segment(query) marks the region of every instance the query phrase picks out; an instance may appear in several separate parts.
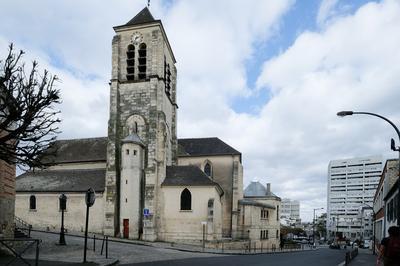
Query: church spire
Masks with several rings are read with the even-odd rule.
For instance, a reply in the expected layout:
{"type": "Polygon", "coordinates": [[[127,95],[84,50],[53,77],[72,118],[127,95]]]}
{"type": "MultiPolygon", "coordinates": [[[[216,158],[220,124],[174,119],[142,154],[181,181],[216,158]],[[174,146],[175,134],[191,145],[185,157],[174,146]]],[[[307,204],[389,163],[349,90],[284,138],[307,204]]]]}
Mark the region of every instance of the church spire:
{"type": "Polygon", "coordinates": [[[131,25],[142,24],[146,23],[153,22],[155,21],[154,17],[153,17],[148,8],[149,7],[145,7],[144,9],[140,11],[137,15],[124,25],[131,25]]]}

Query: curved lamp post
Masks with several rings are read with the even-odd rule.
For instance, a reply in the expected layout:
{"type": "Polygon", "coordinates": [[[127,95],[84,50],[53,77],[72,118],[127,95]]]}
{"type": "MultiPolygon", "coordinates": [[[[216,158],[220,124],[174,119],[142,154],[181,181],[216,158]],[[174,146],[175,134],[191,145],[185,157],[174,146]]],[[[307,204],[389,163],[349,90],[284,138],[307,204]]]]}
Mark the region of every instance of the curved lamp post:
{"type": "MultiPolygon", "coordinates": [[[[342,117],[357,114],[374,116],[382,119],[389,123],[395,130],[398,136],[400,142],[400,132],[399,130],[393,122],[386,118],[380,115],[374,113],[368,112],[362,112],[346,111],[342,111],[337,113],[338,116],[342,117]]],[[[399,166],[398,168],[399,172],[399,180],[400,178],[400,147],[395,148],[395,143],[393,139],[391,139],[391,149],[394,151],[398,151],[399,153],[399,162],[398,160],[399,166]]],[[[398,181],[398,188],[397,186],[398,192],[398,201],[397,206],[400,206],[400,181],[398,181]]],[[[400,211],[398,211],[397,214],[397,226],[400,226],[400,211]]]]}

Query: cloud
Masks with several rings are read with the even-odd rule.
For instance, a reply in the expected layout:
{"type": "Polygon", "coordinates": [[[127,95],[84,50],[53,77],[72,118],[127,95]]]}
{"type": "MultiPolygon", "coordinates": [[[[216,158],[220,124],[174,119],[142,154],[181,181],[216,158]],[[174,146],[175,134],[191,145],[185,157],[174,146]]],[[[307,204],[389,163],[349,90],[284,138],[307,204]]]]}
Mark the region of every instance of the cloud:
{"type": "MultiPolygon", "coordinates": [[[[152,0],[151,9],[153,16],[162,20],[178,62],[178,137],[194,137],[217,136],[243,153],[245,185],[256,177],[263,183],[270,182],[274,193],[280,196],[300,200],[302,218],[311,217],[312,209],[326,204],[326,181],[328,162],[333,159],[385,153],[389,148],[389,141],[394,131],[382,121],[369,117],[348,117],[341,119],[335,115],[338,110],[349,109],[377,112],[388,117],[398,124],[400,119],[397,101],[400,97],[399,64],[400,59],[398,26],[400,22],[400,10],[398,1],[386,1],[366,4],[353,14],[340,14],[341,7],[337,1],[322,1],[317,19],[324,24],[317,32],[301,32],[291,46],[264,63],[255,88],[247,88],[246,61],[257,58],[266,52],[255,48],[268,49],[268,44],[280,31],[282,20],[295,1],[189,1],[178,0],[166,2],[152,0]],[[270,97],[257,114],[236,113],[231,106],[232,101],[253,94],[255,89],[267,90],[270,97]]],[[[29,55],[38,60],[41,66],[60,76],[62,83],[58,84],[63,97],[62,112],[62,138],[103,136],[107,133],[109,81],[111,69],[111,41],[113,34],[112,26],[124,24],[145,6],[139,1],[52,1],[46,0],[31,2],[17,0],[1,3],[0,45],[13,41],[29,55]]]]}
{"type": "MultiPolygon", "coordinates": [[[[290,175],[293,180],[293,187],[287,186],[282,188],[280,193],[289,197],[294,197],[309,205],[311,201],[326,195],[327,167],[329,160],[341,158],[387,153],[387,156],[395,156],[389,152],[389,139],[396,136],[394,130],[382,120],[378,120],[372,117],[353,116],[340,119],[334,114],[341,110],[355,110],[375,112],[385,115],[398,125],[400,121],[400,115],[397,102],[400,96],[399,59],[400,34],[397,34],[400,23],[400,6],[398,1],[384,1],[380,3],[369,3],[363,6],[352,15],[338,18],[321,32],[304,32],[296,40],[293,45],[281,54],[264,63],[263,70],[257,81],[257,87],[272,90],[273,99],[264,106],[259,118],[265,123],[264,138],[269,150],[255,156],[265,158],[265,171],[274,173],[273,179],[277,184],[282,178],[284,186],[290,175]],[[304,187],[297,186],[300,179],[309,187],[304,192],[304,187]],[[279,170],[271,166],[271,162],[282,166],[279,170]],[[288,170],[284,164],[290,165],[288,170]]],[[[255,151],[249,153],[251,158],[255,151]]]]}
{"type": "Polygon", "coordinates": [[[321,26],[330,18],[336,14],[336,12],[335,8],[338,2],[338,0],[322,0],[320,4],[320,5],[317,16],[317,24],[321,26]]]}

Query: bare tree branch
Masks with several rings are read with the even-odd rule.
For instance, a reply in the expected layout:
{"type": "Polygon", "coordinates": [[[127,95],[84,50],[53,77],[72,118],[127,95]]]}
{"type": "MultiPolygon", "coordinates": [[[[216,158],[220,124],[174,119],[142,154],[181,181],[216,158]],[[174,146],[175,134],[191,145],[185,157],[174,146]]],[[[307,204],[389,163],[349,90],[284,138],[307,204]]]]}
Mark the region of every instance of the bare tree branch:
{"type": "Polygon", "coordinates": [[[41,76],[37,69],[39,64],[35,61],[32,62],[32,67],[28,75],[26,75],[24,64],[20,62],[24,53],[22,50],[15,54],[13,44],[9,45],[9,52],[5,60],[0,62],[0,159],[11,164],[17,164],[23,167],[43,167],[47,164],[41,159],[49,152],[51,143],[54,142],[59,131],[58,125],[60,121],[57,115],[61,112],[54,109],[54,105],[61,103],[59,90],[54,87],[58,77],[51,75],[46,69],[41,76]]]}

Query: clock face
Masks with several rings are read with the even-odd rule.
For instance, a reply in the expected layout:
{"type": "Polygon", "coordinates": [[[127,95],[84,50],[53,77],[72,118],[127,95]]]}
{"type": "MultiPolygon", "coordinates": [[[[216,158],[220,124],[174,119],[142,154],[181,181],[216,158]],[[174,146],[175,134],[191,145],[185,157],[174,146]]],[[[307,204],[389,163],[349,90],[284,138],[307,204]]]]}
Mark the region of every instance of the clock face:
{"type": "Polygon", "coordinates": [[[132,37],[132,41],[134,44],[138,44],[141,43],[143,38],[141,34],[139,33],[135,33],[132,37]]]}

